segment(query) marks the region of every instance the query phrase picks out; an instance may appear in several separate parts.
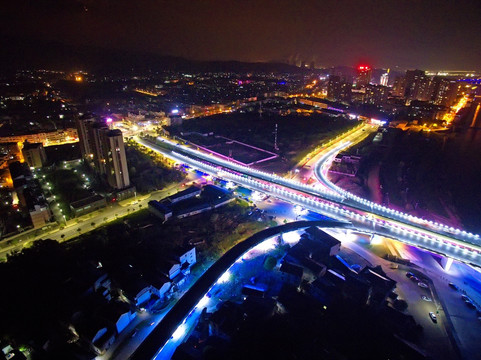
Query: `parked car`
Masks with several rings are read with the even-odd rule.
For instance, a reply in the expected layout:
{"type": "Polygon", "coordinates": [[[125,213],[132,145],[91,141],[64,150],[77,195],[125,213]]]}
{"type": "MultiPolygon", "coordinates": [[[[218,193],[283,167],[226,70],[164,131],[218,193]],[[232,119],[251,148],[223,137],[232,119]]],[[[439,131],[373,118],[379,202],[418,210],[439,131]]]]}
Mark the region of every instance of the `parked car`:
{"type": "Polygon", "coordinates": [[[437,323],[437,318],[435,314],[433,313],[435,312],[429,312],[429,316],[434,323],[437,323]]]}
{"type": "Polygon", "coordinates": [[[406,277],[410,278],[414,276],[414,274],[410,272],[407,272],[406,275],[406,277]]]}
{"type": "Polygon", "coordinates": [[[428,288],[428,285],[426,283],[420,282],[419,281],[418,286],[419,286],[423,288],[428,288]]]}

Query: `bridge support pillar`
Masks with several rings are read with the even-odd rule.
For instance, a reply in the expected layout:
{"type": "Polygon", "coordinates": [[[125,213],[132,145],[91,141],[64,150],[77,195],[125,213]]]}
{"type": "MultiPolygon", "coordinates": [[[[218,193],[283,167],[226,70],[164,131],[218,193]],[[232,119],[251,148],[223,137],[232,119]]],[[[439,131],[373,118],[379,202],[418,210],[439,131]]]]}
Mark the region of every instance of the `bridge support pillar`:
{"type": "Polygon", "coordinates": [[[441,265],[445,271],[449,271],[450,268],[453,262],[453,259],[448,257],[444,257],[444,255],[441,259],[441,265]]]}

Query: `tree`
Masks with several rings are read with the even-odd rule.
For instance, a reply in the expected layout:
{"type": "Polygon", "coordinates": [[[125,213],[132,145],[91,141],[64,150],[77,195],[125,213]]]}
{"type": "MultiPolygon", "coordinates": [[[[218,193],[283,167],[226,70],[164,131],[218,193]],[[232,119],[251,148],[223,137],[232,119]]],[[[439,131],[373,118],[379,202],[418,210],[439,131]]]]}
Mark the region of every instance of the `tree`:
{"type": "Polygon", "coordinates": [[[65,234],[61,234],[61,239],[63,240],[65,238],[65,234]]]}
{"type": "Polygon", "coordinates": [[[95,227],[96,223],[94,222],[93,221],[90,225],[93,227],[95,227]]]}
{"type": "Polygon", "coordinates": [[[277,263],[277,259],[272,256],[268,255],[270,256],[267,256],[264,262],[264,268],[267,270],[273,270],[277,263]]]}
{"type": "Polygon", "coordinates": [[[81,228],[77,228],[77,231],[80,235],[81,229],[81,228]]]}

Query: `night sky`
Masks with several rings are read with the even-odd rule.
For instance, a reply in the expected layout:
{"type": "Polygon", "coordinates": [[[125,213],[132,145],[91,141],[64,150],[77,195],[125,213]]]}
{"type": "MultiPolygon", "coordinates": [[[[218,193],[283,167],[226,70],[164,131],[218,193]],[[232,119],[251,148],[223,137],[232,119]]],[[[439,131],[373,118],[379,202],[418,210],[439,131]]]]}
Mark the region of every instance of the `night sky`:
{"type": "Polygon", "coordinates": [[[340,65],[353,65],[366,61],[378,67],[481,70],[481,0],[444,1],[440,0],[267,0],[93,0],[1,0],[0,27],[2,36],[131,50],[139,50],[200,60],[283,61],[297,59],[323,66],[340,65]]]}

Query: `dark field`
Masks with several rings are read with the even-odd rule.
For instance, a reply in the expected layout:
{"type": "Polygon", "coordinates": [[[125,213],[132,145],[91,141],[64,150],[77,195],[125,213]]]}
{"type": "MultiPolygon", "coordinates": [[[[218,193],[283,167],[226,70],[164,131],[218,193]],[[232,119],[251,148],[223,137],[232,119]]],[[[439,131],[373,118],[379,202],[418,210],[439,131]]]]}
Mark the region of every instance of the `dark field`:
{"type": "Polygon", "coordinates": [[[366,161],[372,166],[380,165],[380,179],[383,187],[384,201],[418,215],[444,222],[449,222],[454,226],[460,226],[469,231],[481,233],[481,189],[479,179],[481,179],[481,130],[470,129],[462,133],[444,135],[429,133],[404,132],[392,129],[385,136],[381,147],[373,152],[366,161]]]}
{"type": "Polygon", "coordinates": [[[308,116],[293,114],[285,116],[265,114],[261,116],[257,113],[235,113],[233,114],[225,114],[185,121],[182,125],[170,127],[171,134],[180,136],[180,132],[194,132],[205,133],[209,132],[235,140],[279,154],[280,160],[269,161],[263,164],[269,164],[282,171],[286,171],[322,142],[339,134],[357,125],[357,123],[341,118],[334,119],[321,114],[312,114],[308,116]],[[278,124],[278,131],[277,142],[279,151],[274,151],[274,133],[276,124],[278,124]]]}
{"type": "Polygon", "coordinates": [[[200,136],[192,136],[187,136],[182,137],[190,142],[189,143],[198,145],[203,147],[216,153],[233,159],[247,165],[276,156],[276,154],[257,148],[252,147],[242,143],[233,140],[218,136],[210,136],[206,137],[200,136]]]}

